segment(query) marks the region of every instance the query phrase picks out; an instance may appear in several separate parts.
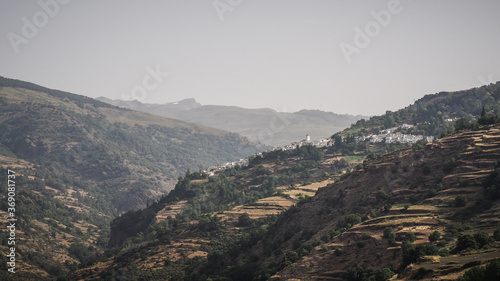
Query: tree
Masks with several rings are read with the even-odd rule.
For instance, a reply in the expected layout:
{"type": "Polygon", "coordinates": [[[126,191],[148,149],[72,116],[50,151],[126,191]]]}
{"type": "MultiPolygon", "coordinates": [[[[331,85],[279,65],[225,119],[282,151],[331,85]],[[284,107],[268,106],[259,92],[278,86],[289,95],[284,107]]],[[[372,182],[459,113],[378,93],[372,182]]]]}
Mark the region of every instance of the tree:
{"type": "Polygon", "coordinates": [[[459,251],[465,250],[468,249],[477,249],[478,247],[478,245],[473,236],[469,234],[464,234],[459,237],[456,244],[456,250],[459,251]]]}
{"type": "Polygon", "coordinates": [[[385,238],[389,238],[390,234],[394,233],[393,232],[393,228],[391,227],[386,227],[383,232],[383,237],[385,238]]]}
{"type": "Polygon", "coordinates": [[[435,231],[431,233],[428,238],[430,242],[435,242],[439,240],[441,236],[440,232],[439,231],[435,231]]]}
{"type": "Polygon", "coordinates": [[[478,245],[479,248],[482,248],[487,246],[491,243],[493,239],[487,233],[483,231],[482,231],[475,233],[473,237],[475,238],[474,239],[478,245]]]}
{"type": "Polygon", "coordinates": [[[376,194],[376,198],[377,202],[381,202],[386,200],[388,197],[387,193],[383,190],[379,190],[376,194]]]}
{"type": "Polygon", "coordinates": [[[243,227],[248,226],[250,226],[252,224],[252,220],[249,215],[248,213],[244,213],[239,216],[237,226],[243,227]]]}
{"type": "Polygon", "coordinates": [[[286,260],[291,262],[292,263],[296,262],[299,258],[299,255],[294,251],[290,251],[286,253],[286,260]]]}
{"type": "Polygon", "coordinates": [[[477,266],[470,269],[466,271],[464,275],[455,280],[459,281],[474,281],[478,280],[485,281],[495,281],[500,280],[500,259],[496,259],[491,262],[485,266],[477,266]]]}
{"type": "Polygon", "coordinates": [[[349,228],[354,225],[361,222],[361,217],[357,214],[348,214],[344,219],[344,227],[349,228]]]}
{"type": "Polygon", "coordinates": [[[384,205],[384,212],[387,213],[391,210],[392,206],[392,205],[388,203],[384,205]]]}
{"type": "Polygon", "coordinates": [[[472,130],[477,128],[477,123],[473,122],[471,122],[466,118],[461,118],[456,121],[455,128],[457,131],[464,130],[472,130]]]}
{"type": "Polygon", "coordinates": [[[388,280],[393,277],[395,273],[391,270],[388,268],[385,267],[379,270],[375,273],[375,281],[384,281],[388,280]]]}
{"type": "Polygon", "coordinates": [[[415,233],[411,232],[407,232],[409,233],[406,233],[404,240],[404,241],[408,241],[412,243],[415,241],[416,241],[416,237],[415,233]]]}

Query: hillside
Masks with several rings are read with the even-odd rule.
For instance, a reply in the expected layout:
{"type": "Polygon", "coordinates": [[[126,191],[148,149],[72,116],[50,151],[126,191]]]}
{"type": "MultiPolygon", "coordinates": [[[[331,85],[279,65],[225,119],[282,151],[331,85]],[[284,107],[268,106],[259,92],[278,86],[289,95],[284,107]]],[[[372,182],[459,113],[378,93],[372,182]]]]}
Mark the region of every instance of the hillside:
{"type": "MultiPolygon", "coordinates": [[[[82,96],[49,89],[30,83],[0,77],[0,166],[3,179],[8,168],[16,172],[19,190],[17,199],[19,222],[18,234],[23,240],[18,249],[23,263],[22,269],[46,277],[60,276],[103,249],[109,236],[109,222],[116,216],[131,209],[143,208],[173,188],[178,177],[188,170],[198,170],[214,165],[244,158],[265,148],[234,133],[136,111],[116,107],[82,96]],[[74,254],[84,248],[85,255],[74,254]]],[[[2,217],[7,209],[6,186],[2,185],[2,217]]],[[[2,233],[2,245],[6,245],[6,233],[2,233]]]]}
{"type": "Polygon", "coordinates": [[[314,139],[326,138],[332,134],[349,126],[362,118],[367,118],[363,116],[342,115],[318,110],[303,110],[293,113],[278,112],[270,109],[247,109],[234,106],[200,105],[193,98],[173,103],[161,104],[144,104],[137,101],[130,101],[112,100],[102,97],[98,99],[104,102],[118,106],[155,114],[161,116],[172,118],[238,133],[251,139],[274,147],[286,145],[303,139],[307,133],[314,139]]]}
{"type": "Polygon", "coordinates": [[[419,134],[428,136],[439,137],[454,131],[455,121],[461,118],[465,118],[470,121],[475,119],[480,115],[484,106],[487,115],[500,115],[500,82],[496,82],[491,84],[476,88],[465,90],[450,92],[443,92],[426,95],[410,105],[394,112],[388,110],[385,115],[374,116],[367,120],[363,119],[358,121],[350,127],[336,134],[344,136],[350,135],[359,136],[363,136],[372,133],[376,133],[381,130],[406,124],[415,125],[405,132],[409,134],[419,134]]]}
{"type": "Polygon", "coordinates": [[[252,159],[249,167],[232,169],[212,177],[198,174],[188,174],[178,182],[174,191],[146,209],[125,214],[113,222],[110,244],[114,249],[91,267],[77,271],[70,276],[70,280],[118,279],[125,277],[153,280],[319,280],[366,280],[359,276],[386,279],[396,273],[395,280],[438,278],[448,280],[456,278],[473,266],[484,264],[500,257],[500,188],[498,175],[500,146],[500,124],[483,126],[475,131],[462,131],[423,146],[419,145],[378,156],[373,156],[361,163],[353,157],[341,157],[328,151],[307,146],[294,151],[277,151],[252,159]]]}
{"type": "Polygon", "coordinates": [[[374,116],[367,120],[362,119],[342,131],[336,133],[331,137],[335,144],[333,148],[335,152],[347,155],[366,156],[370,154],[378,154],[382,151],[388,152],[417,143],[423,144],[436,138],[448,135],[457,128],[467,128],[472,121],[480,117],[488,120],[500,115],[500,82],[467,90],[451,92],[442,92],[435,94],[429,94],[418,100],[413,104],[394,112],[388,111],[383,115],[374,116]]]}

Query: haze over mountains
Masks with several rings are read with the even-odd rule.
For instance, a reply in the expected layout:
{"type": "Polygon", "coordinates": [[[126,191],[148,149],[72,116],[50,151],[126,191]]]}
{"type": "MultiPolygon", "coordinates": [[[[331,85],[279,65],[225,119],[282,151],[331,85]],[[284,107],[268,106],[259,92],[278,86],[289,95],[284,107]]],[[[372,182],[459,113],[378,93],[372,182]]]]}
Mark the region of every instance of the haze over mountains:
{"type": "Polygon", "coordinates": [[[302,110],[294,113],[278,112],[269,108],[257,109],[248,109],[234,106],[202,105],[198,103],[193,99],[187,99],[176,102],[164,104],[144,104],[138,101],[111,100],[100,96],[98,100],[114,105],[127,108],[194,123],[238,133],[251,139],[273,147],[286,145],[304,139],[306,134],[310,135],[312,139],[319,139],[328,137],[332,134],[347,127],[366,116],[338,114],[316,110],[302,110]]]}

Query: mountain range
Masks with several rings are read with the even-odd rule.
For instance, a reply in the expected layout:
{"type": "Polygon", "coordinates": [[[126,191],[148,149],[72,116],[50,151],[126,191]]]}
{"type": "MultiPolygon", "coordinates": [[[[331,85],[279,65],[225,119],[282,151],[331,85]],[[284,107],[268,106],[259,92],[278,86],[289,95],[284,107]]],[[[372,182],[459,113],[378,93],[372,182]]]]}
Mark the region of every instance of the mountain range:
{"type": "Polygon", "coordinates": [[[193,99],[187,99],[177,102],[162,104],[148,104],[135,101],[112,100],[101,96],[99,100],[113,105],[194,123],[237,133],[258,142],[275,147],[285,145],[302,140],[308,133],[314,140],[328,137],[332,134],[347,127],[366,116],[343,115],[317,110],[303,110],[293,113],[280,112],[270,109],[247,109],[235,106],[201,105],[193,99]]]}
{"type": "MultiPolygon", "coordinates": [[[[360,119],[341,131],[326,129],[320,135],[333,137],[324,147],[305,142],[291,148],[272,150],[233,132],[112,105],[82,96],[50,89],[27,82],[0,77],[0,182],[8,182],[9,170],[16,172],[16,276],[8,272],[7,255],[10,251],[8,229],[1,230],[0,239],[0,279],[5,280],[227,280],[395,280],[432,279],[453,280],[464,274],[472,277],[464,280],[498,280],[500,269],[500,166],[498,162],[500,147],[500,82],[468,90],[427,95],[406,108],[379,116],[360,119]],[[395,134],[416,134],[434,137],[429,143],[422,139],[415,143],[372,142],[363,138],[389,129],[395,134]],[[206,167],[249,157],[248,165],[231,167],[211,175],[201,171],[206,167]]],[[[266,109],[249,110],[233,107],[201,106],[192,99],[156,107],[159,111],[188,116],[192,110],[198,120],[214,118],[211,122],[221,122],[223,112],[240,122],[243,128],[254,128],[273,139],[289,127],[303,119],[311,124],[326,119],[324,112],[303,111],[287,115],[266,109]],[[260,120],[260,125],[245,123],[248,117],[260,120]],[[283,128],[285,118],[297,118],[283,128]]],[[[9,218],[6,184],[1,186],[0,216],[4,222],[9,218]]]]}

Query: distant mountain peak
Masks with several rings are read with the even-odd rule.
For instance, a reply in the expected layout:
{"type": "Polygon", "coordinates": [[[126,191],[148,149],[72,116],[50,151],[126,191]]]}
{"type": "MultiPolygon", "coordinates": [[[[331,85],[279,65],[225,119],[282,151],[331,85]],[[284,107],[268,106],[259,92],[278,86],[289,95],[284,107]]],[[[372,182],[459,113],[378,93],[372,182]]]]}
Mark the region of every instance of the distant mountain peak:
{"type": "Polygon", "coordinates": [[[184,110],[188,110],[196,108],[203,106],[194,99],[196,98],[187,98],[189,99],[184,99],[176,102],[172,102],[164,104],[165,105],[169,107],[176,107],[177,109],[184,110]]]}

